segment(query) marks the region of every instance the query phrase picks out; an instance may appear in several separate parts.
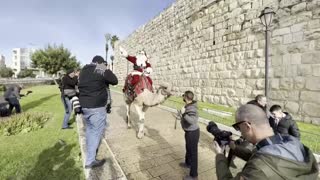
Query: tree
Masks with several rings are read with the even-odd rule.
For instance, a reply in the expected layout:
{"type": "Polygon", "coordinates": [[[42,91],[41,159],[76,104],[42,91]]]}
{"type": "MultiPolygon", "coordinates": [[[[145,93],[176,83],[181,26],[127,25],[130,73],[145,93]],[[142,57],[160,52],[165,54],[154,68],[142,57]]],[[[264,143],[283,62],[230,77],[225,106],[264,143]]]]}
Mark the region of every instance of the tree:
{"type": "Polygon", "coordinates": [[[115,35],[114,34],[111,38],[111,43],[110,41],[112,49],[114,50],[115,42],[119,40],[119,38],[115,35]]]}
{"type": "Polygon", "coordinates": [[[112,55],[110,56],[111,64],[111,71],[113,71],[113,64],[114,56],[112,55]]]}
{"type": "Polygon", "coordinates": [[[31,57],[33,67],[43,69],[46,73],[51,74],[56,74],[58,71],[63,70],[67,71],[66,70],[74,68],[78,68],[80,67],[80,63],[76,60],[76,57],[71,55],[71,52],[67,49],[63,47],[63,45],[58,46],[54,45],[49,45],[43,49],[38,50],[33,53],[31,57]]]}
{"type": "Polygon", "coordinates": [[[8,78],[13,76],[14,74],[13,70],[10,68],[5,67],[1,67],[0,70],[0,77],[4,78],[8,78]]]}
{"type": "Polygon", "coordinates": [[[111,38],[111,34],[110,33],[106,33],[105,36],[106,43],[105,46],[106,53],[106,57],[105,61],[107,61],[109,46],[109,42],[111,38]]]}
{"type": "Polygon", "coordinates": [[[17,76],[19,78],[24,78],[29,77],[34,78],[36,76],[31,69],[24,69],[22,70],[21,70],[17,76]]]}

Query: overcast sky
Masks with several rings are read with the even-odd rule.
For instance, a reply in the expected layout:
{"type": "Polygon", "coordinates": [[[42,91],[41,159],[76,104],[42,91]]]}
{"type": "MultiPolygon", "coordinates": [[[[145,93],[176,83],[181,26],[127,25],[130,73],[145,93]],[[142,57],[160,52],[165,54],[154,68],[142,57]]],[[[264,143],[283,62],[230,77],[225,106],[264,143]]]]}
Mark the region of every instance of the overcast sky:
{"type": "Polygon", "coordinates": [[[82,64],[89,63],[94,55],[100,54],[105,58],[105,52],[104,48],[105,44],[104,34],[108,32],[117,35],[122,39],[129,35],[136,29],[150,20],[172,4],[176,0],[0,0],[0,54],[6,55],[6,64],[11,64],[11,52],[13,48],[34,46],[42,48],[49,43],[63,44],[67,48],[80,60],[82,64]]]}

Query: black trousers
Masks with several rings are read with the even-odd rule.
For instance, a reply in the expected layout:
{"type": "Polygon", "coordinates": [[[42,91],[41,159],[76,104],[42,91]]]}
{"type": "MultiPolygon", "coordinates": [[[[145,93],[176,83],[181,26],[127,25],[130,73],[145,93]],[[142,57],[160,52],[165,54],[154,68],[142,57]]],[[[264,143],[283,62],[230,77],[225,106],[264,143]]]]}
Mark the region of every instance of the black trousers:
{"type": "Polygon", "coordinates": [[[190,176],[195,177],[199,176],[198,175],[198,144],[200,135],[200,131],[198,128],[197,130],[191,131],[185,131],[186,150],[185,163],[188,165],[190,165],[190,176]]]}

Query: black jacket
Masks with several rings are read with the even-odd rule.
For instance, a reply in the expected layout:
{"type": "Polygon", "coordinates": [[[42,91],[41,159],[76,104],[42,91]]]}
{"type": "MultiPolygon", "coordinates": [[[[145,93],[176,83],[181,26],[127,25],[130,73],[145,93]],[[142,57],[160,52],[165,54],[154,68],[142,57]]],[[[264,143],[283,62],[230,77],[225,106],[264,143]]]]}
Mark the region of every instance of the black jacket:
{"type": "Polygon", "coordinates": [[[293,120],[291,115],[285,112],[286,116],[280,120],[278,124],[276,124],[276,122],[274,118],[270,117],[269,120],[270,125],[273,129],[275,133],[277,133],[285,135],[290,135],[295,137],[299,139],[300,139],[300,134],[299,129],[295,121],[293,120]]]}
{"type": "Polygon", "coordinates": [[[78,88],[79,88],[79,99],[81,107],[86,108],[96,108],[103,107],[106,105],[108,96],[106,89],[109,84],[113,85],[117,85],[118,84],[118,80],[116,76],[109,70],[103,70],[98,68],[97,69],[95,64],[91,64],[84,66],[80,73],[78,88]]]}
{"type": "Polygon", "coordinates": [[[252,100],[252,101],[247,102],[247,104],[251,104],[255,105],[259,107],[264,111],[266,112],[266,107],[261,106],[256,100],[252,100]]]}
{"type": "Polygon", "coordinates": [[[61,85],[62,83],[62,89],[75,89],[75,87],[78,83],[78,77],[76,76],[73,78],[72,79],[69,75],[65,75],[62,79],[61,85]]]}

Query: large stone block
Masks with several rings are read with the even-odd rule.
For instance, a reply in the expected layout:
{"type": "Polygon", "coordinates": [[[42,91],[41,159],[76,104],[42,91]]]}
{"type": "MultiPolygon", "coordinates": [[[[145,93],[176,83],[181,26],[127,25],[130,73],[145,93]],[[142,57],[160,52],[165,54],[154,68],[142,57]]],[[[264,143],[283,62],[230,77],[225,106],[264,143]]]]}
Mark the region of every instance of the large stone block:
{"type": "Polygon", "coordinates": [[[281,78],[280,81],[280,89],[288,90],[292,90],[293,88],[293,79],[289,78],[281,78]]]}
{"type": "Polygon", "coordinates": [[[320,106],[319,104],[311,103],[304,103],[302,109],[304,113],[310,116],[316,117],[320,117],[320,113],[319,108],[320,110],[320,106]]]}
{"type": "Polygon", "coordinates": [[[306,89],[310,90],[319,91],[320,91],[320,78],[308,78],[306,81],[306,89]]]}
{"type": "Polygon", "coordinates": [[[303,89],[305,86],[305,78],[303,77],[295,77],[294,80],[294,88],[297,89],[303,89]]]}
{"type": "Polygon", "coordinates": [[[298,103],[297,102],[293,102],[289,101],[288,103],[287,101],[287,105],[286,103],[284,108],[291,114],[297,114],[299,111],[299,107],[300,107],[298,103]]]}
{"type": "Polygon", "coordinates": [[[271,89],[276,90],[278,90],[280,86],[279,85],[279,81],[280,83],[279,79],[271,79],[271,89]]]}
{"type": "Polygon", "coordinates": [[[312,91],[303,91],[302,90],[300,99],[304,102],[311,102],[315,103],[320,104],[320,92],[312,91]]]}
{"type": "Polygon", "coordinates": [[[300,93],[300,91],[298,90],[289,90],[288,93],[288,99],[291,100],[295,101],[299,101],[300,93]]]}
{"type": "Polygon", "coordinates": [[[285,68],[283,67],[277,67],[273,68],[273,70],[274,74],[273,72],[274,76],[272,77],[279,78],[285,77],[285,68]]]}
{"type": "Polygon", "coordinates": [[[295,14],[300,12],[304,10],[306,10],[307,5],[306,2],[301,2],[303,3],[300,3],[296,5],[294,5],[291,9],[292,14],[295,14]]]}
{"type": "Polygon", "coordinates": [[[294,42],[300,42],[304,40],[304,33],[302,32],[296,32],[298,33],[293,33],[292,36],[292,42],[296,43],[294,42]]]}
{"type": "Polygon", "coordinates": [[[292,41],[292,34],[287,34],[283,36],[283,44],[288,44],[292,43],[293,39],[292,41]]]}
{"type": "Polygon", "coordinates": [[[256,86],[258,90],[263,90],[265,87],[265,80],[263,79],[258,79],[256,83],[256,86]]]}
{"type": "Polygon", "coordinates": [[[264,90],[254,90],[253,89],[252,94],[255,98],[258,94],[259,95],[264,94],[264,90]]]}
{"type": "Polygon", "coordinates": [[[318,65],[313,65],[312,68],[312,75],[318,77],[320,77],[320,64],[316,64],[318,65]]]}
{"type": "Polygon", "coordinates": [[[306,53],[302,55],[302,61],[301,59],[302,64],[319,64],[320,62],[320,52],[313,52],[311,53],[306,53]]]}
{"type": "Polygon", "coordinates": [[[301,64],[301,54],[299,53],[294,53],[296,54],[291,54],[291,64],[301,64]]]}
{"type": "Polygon", "coordinates": [[[242,89],[245,88],[246,84],[246,80],[244,79],[236,79],[235,82],[235,87],[238,88],[242,89]]]}
{"type": "Polygon", "coordinates": [[[274,55],[276,56],[272,57],[271,62],[272,66],[281,66],[283,62],[282,56],[280,55],[274,55]]]}
{"type": "Polygon", "coordinates": [[[226,97],[222,96],[220,98],[220,104],[224,105],[228,104],[227,103],[226,97]]]}
{"type": "MultiPolygon", "coordinates": [[[[311,68],[312,66],[308,64],[303,64],[299,66],[298,67],[298,76],[311,76],[312,74],[312,68],[311,68]]],[[[303,62],[303,59],[302,60],[303,62]]]]}
{"type": "Polygon", "coordinates": [[[271,98],[277,100],[283,100],[287,99],[288,95],[288,91],[271,91],[270,94],[271,98]]]}
{"type": "Polygon", "coordinates": [[[290,34],[291,32],[289,27],[285,27],[287,28],[276,29],[272,32],[272,36],[276,36],[281,35],[290,34]]]}

